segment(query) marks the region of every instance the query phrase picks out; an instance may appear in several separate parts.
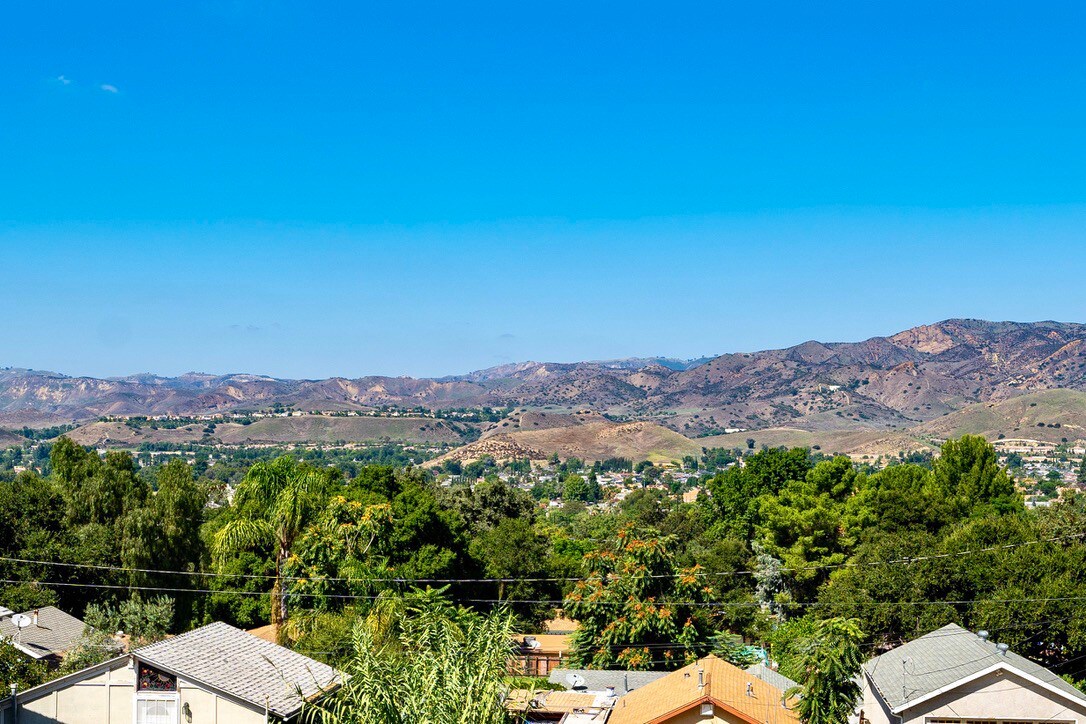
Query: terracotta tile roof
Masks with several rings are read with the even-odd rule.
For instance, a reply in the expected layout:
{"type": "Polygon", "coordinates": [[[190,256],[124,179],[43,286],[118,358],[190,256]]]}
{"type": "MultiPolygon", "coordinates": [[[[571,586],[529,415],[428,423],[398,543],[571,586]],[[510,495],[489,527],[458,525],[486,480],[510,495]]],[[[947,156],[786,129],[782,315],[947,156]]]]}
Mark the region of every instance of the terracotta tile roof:
{"type": "Polygon", "coordinates": [[[269,642],[272,643],[278,643],[276,637],[275,626],[271,624],[266,625],[247,630],[247,633],[269,642]]]}
{"type": "Polygon", "coordinates": [[[677,720],[679,715],[708,703],[712,704],[717,715],[731,714],[733,720],[753,724],[800,724],[797,714],[782,703],[783,693],[780,689],[712,655],[633,691],[617,700],[608,724],[664,724],[677,720]],[[703,686],[699,686],[699,670],[702,674],[703,686]]]}
{"type": "Polygon", "coordinates": [[[520,642],[527,638],[534,638],[538,643],[539,647],[533,647],[536,651],[541,652],[565,654],[571,649],[571,635],[561,634],[529,634],[531,635],[517,637],[520,642]]]}
{"type": "Polygon", "coordinates": [[[543,627],[548,633],[557,634],[566,634],[574,632],[579,629],[579,624],[575,621],[571,619],[561,617],[557,617],[544,622],[543,627]]]}
{"type": "Polygon", "coordinates": [[[603,712],[613,704],[615,699],[597,694],[566,691],[515,689],[509,692],[505,700],[507,710],[520,713],[530,713],[570,714],[577,712],[603,712]]]}

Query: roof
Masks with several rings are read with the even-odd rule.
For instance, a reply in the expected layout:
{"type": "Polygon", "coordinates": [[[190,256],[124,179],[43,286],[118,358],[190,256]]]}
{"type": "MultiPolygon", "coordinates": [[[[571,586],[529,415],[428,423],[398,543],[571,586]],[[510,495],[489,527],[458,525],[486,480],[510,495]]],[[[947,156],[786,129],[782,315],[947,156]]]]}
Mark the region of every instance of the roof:
{"type": "Polygon", "coordinates": [[[762,663],[745,668],[746,672],[778,688],[783,692],[787,692],[790,689],[797,687],[798,683],[762,663]]]}
{"type": "Polygon", "coordinates": [[[579,628],[579,624],[575,621],[571,619],[559,616],[544,622],[543,627],[547,633],[556,634],[566,634],[576,632],[579,628]]]}
{"type": "Polygon", "coordinates": [[[146,663],[249,704],[262,711],[266,705],[272,713],[284,718],[292,716],[302,708],[302,696],[307,700],[340,684],[340,673],[324,664],[221,622],[217,622],[175,637],[143,647],[132,652],[134,657],[146,663]]]}
{"type": "Polygon", "coordinates": [[[664,724],[704,703],[709,703],[743,721],[753,724],[799,724],[798,716],[784,705],[782,690],[712,655],[711,655],[627,694],[618,700],[608,724],[664,724]]]}
{"type": "Polygon", "coordinates": [[[247,633],[272,643],[277,643],[275,627],[273,624],[266,625],[247,630],[247,633]]]}
{"type": "MultiPolygon", "coordinates": [[[[0,617],[0,636],[10,640],[21,650],[33,657],[39,659],[51,656],[59,656],[76,646],[81,638],[86,627],[84,622],[53,606],[47,606],[36,609],[38,622],[20,630],[13,622],[12,617],[0,617]]],[[[28,611],[25,615],[33,618],[35,611],[28,611]]]]}
{"type": "Polygon", "coordinates": [[[585,682],[584,691],[606,691],[608,687],[615,687],[616,694],[620,696],[666,676],[670,672],[649,671],[601,670],[579,669],[554,669],[549,673],[549,682],[573,688],[566,677],[574,674],[580,676],[585,682]]]}
{"type": "Polygon", "coordinates": [[[514,689],[509,692],[504,702],[507,710],[526,715],[526,721],[535,721],[538,714],[563,715],[560,721],[566,724],[598,724],[606,719],[606,713],[615,704],[615,699],[605,694],[598,694],[563,691],[540,691],[524,689],[514,689]]]}
{"type": "Polygon", "coordinates": [[[1010,651],[1001,654],[996,644],[954,624],[950,624],[868,661],[864,667],[865,674],[878,694],[894,712],[912,707],[921,701],[998,668],[1011,669],[1040,682],[1081,703],[1086,703],[1086,695],[1046,668],[1010,651]]]}
{"type": "Polygon", "coordinates": [[[564,654],[569,652],[571,648],[571,636],[567,634],[532,634],[524,636],[518,637],[519,644],[524,651],[533,650],[543,653],[553,653],[564,654]],[[534,639],[538,644],[538,646],[529,646],[526,642],[530,639],[534,639]]]}

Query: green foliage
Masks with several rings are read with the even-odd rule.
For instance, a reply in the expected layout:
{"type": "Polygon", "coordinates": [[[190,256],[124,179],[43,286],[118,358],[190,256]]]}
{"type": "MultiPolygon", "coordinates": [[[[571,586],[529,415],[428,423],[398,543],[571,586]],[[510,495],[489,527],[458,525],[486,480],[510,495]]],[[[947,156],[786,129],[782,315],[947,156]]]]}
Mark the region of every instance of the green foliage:
{"type": "Polygon", "coordinates": [[[13,644],[5,639],[0,638],[0,696],[9,696],[11,684],[15,684],[19,690],[24,690],[44,682],[48,676],[48,670],[44,662],[37,661],[15,648],[13,644]]]}
{"type": "Polygon", "coordinates": [[[571,665],[597,668],[660,669],[680,668],[710,651],[709,636],[716,631],[707,609],[696,604],[709,600],[713,592],[699,576],[701,568],[680,569],[667,547],[676,541],[669,538],[639,539],[628,529],[623,529],[610,547],[584,556],[584,580],[578,581],[564,600],[564,610],[581,624],[572,641],[571,665]]]}
{"type": "Polygon", "coordinates": [[[285,565],[293,545],[308,524],[322,508],[327,498],[330,482],[328,475],[284,457],[270,463],[256,463],[236,490],[233,507],[234,517],[216,533],[213,550],[220,569],[230,555],[259,546],[271,546],[275,553],[275,581],[271,597],[271,621],[277,630],[288,617],[283,577],[285,565]]]}
{"type": "Polygon", "coordinates": [[[743,467],[733,466],[709,480],[707,486],[717,514],[730,533],[741,539],[750,539],[755,526],[759,521],[759,497],[767,495],[776,495],[788,481],[804,480],[811,467],[808,451],[798,448],[787,450],[781,448],[763,450],[746,458],[743,467]]]}
{"type": "Polygon", "coordinates": [[[795,661],[791,671],[797,675],[802,695],[796,707],[804,724],[845,724],[853,713],[861,689],[855,681],[863,662],[861,646],[864,636],[857,619],[832,618],[819,621],[814,625],[812,634],[797,641],[794,647],[795,661]]]}
{"type": "Polygon", "coordinates": [[[352,642],[353,654],[343,667],[348,677],[344,685],[327,699],[306,708],[304,720],[318,724],[402,724],[424,722],[439,724],[504,724],[508,721],[501,700],[513,629],[511,615],[498,611],[486,617],[453,607],[437,599],[419,605],[383,602],[355,627],[352,642]]]}

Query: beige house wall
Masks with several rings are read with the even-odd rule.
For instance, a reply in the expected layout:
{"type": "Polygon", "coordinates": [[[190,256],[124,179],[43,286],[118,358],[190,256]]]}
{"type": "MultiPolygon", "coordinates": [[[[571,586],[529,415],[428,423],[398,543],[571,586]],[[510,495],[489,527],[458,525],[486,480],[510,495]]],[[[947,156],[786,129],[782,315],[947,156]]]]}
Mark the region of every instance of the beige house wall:
{"type": "MultiPolygon", "coordinates": [[[[101,673],[21,704],[19,710],[18,724],[132,724],[135,689],[134,672],[124,664],[115,669],[101,673]]],[[[265,724],[264,711],[256,711],[183,680],[178,680],[179,707],[189,704],[192,724],[265,724]]],[[[13,724],[10,709],[0,710],[0,724],[13,724]]],[[[180,720],[187,724],[187,720],[183,715],[180,720]]]]}
{"type": "Polygon", "coordinates": [[[863,713],[874,724],[925,724],[930,719],[964,719],[1030,721],[1047,722],[1051,724],[1086,724],[1086,706],[1074,702],[1026,679],[1006,671],[996,671],[903,712],[900,719],[881,707],[865,676],[863,713]]]}

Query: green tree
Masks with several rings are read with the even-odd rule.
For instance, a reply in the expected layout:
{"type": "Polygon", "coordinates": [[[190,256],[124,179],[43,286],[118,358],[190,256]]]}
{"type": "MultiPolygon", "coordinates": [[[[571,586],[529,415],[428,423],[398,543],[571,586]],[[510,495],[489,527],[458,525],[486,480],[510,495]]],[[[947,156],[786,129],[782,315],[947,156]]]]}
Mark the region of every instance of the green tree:
{"type": "Polygon", "coordinates": [[[48,675],[48,670],[44,662],[36,661],[19,650],[10,642],[0,637],[0,691],[5,697],[9,695],[11,685],[16,685],[19,690],[24,690],[44,682],[48,675]]]}
{"type": "Polygon", "coordinates": [[[799,691],[803,694],[796,706],[803,724],[845,724],[854,712],[860,689],[856,682],[863,660],[861,644],[865,636],[856,619],[833,618],[819,621],[815,624],[813,634],[799,642],[795,649],[796,658],[791,672],[798,677],[799,691]]]}
{"type": "Polygon", "coordinates": [[[322,508],[327,498],[328,479],[323,475],[297,463],[289,457],[283,457],[271,462],[259,462],[252,466],[236,490],[233,505],[234,516],[215,536],[213,550],[220,572],[230,555],[255,547],[269,546],[274,550],[275,576],[271,599],[271,621],[278,637],[282,635],[281,628],[288,618],[284,581],[284,569],[294,543],[322,508]]]}
{"type": "Polygon", "coordinates": [[[789,450],[781,448],[763,450],[746,458],[743,467],[733,466],[718,474],[708,481],[707,487],[711,495],[710,503],[719,519],[724,523],[729,534],[741,539],[749,539],[759,519],[758,497],[769,494],[776,495],[788,481],[803,480],[812,467],[807,449],[796,448],[789,450]]]}
{"type": "Polygon", "coordinates": [[[381,601],[353,630],[352,655],[342,668],[347,677],[343,685],[326,699],[306,706],[305,720],[314,724],[414,724],[421,721],[436,724],[507,724],[508,718],[501,701],[513,632],[512,619],[508,612],[499,611],[485,617],[431,598],[421,605],[381,601]]]}
{"type": "MultiPolygon", "coordinates": [[[[550,577],[552,573],[548,565],[549,539],[537,531],[526,518],[507,518],[494,527],[481,533],[472,541],[470,550],[473,556],[481,562],[487,577],[501,579],[497,585],[498,600],[515,599],[522,601],[553,600],[560,594],[554,582],[527,579],[540,579],[550,577]]],[[[510,603],[511,609],[523,620],[533,625],[541,623],[552,611],[552,606],[545,603],[510,603]]]]}
{"type": "Polygon", "coordinates": [[[1017,506],[1018,500],[1013,483],[1006,471],[999,465],[996,450],[983,437],[967,435],[957,440],[949,440],[943,445],[940,457],[932,464],[936,484],[949,495],[956,499],[960,510],[967,511],[980,507],[980,512],[993,509],[1000,512],[1012,510],[1017,506]]]}
{"type": "Polygon", "coordinates": [[[709,601],[713,591],[705,582],[698,567],[684,569],[677,566],[667,546],[675,544],[674,538],[637,539],[628,527],[620,531],[617,539],[610,547],[583,556],[585,580],[578,581],[564,600],[564,611],[581,625],[573,636],[571,664],[596,668],[669,669],[681,667],[708,653],[711,647],[707,640],[715,631],[714,622],[703,603],[709,601]]]}

